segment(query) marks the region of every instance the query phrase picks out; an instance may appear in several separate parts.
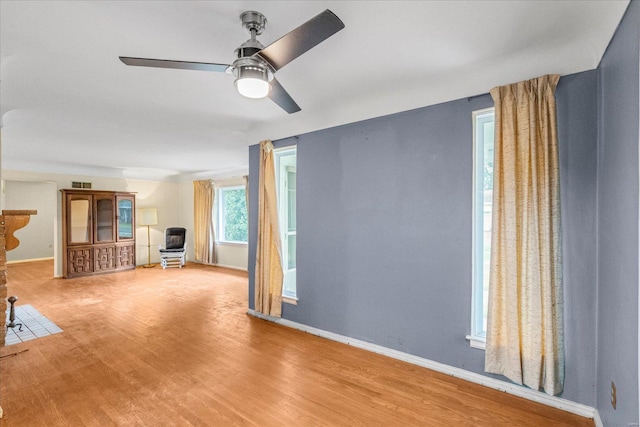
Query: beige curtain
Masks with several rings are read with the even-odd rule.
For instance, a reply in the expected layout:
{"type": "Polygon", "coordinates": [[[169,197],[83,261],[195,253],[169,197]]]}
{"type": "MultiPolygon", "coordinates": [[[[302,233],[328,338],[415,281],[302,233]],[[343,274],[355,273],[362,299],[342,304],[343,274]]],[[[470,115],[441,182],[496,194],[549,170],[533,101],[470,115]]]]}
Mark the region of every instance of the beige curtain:
{"type": "Polygon", "coordinates": [[[535,79],[492,89],[491,94],[495,104],[495,148],[489,303],[485,363],[485,371],[502,375],[517,383],[554,395],[563,391],[564,369],[563,308],[562,293],[558,155],[555,96],[559,75],[549,75],[535,79]]]}
{"type": "Polygon", "coordinates": [[[283,275],[280,236],[279,232],[276,188],[273,151],[273,146],[271,141],[262,141],[260,145],[261,157],[259,171],[258,229],[255,281],[255,311],[264,314],[277,317],[281,317],[283,275]]]}
{"type": "Polygon", "coordinates": [[[193,181],[194,187],[194,216],[195,260],[202,263],[209,264],[215,264],[216,260],[215,255],[215,235],[213,217],[213,210],[215,194],[213,183],[209,180],[193,181]]]}

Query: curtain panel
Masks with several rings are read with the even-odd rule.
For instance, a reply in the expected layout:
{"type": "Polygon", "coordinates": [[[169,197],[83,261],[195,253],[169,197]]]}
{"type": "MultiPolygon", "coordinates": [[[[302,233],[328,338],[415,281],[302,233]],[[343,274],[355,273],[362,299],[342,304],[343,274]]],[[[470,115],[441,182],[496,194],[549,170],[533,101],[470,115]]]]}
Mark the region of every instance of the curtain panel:
{"type": "Polygon", "coordinates": [[[542,77],[492,89],[491,94],[495,104],[495,145],[489,300],[485,364],[486,372],[504,375],[514,382],[553,395],[562,392],[564,379],[564,354],[559,177],[555,92],[559,75],[548,75],[542,77]]]}
{"type": "Polygon", "coordinates": [[[255,311],[267,315],[281,318],[283,275],[281,245],[279,229],[273,148],[271,141],[261,141],[260,146],[261,158],[259,168],[258,230],[256,258],[255,287],[255,311]]]}
{"type": "Polygon", "coordinates": [[[215,249],[215,234],[213,216],[213,210],[215,195],[215,190],[212,181],[208,180],[193,181],[194,189],[194,217],[195,261],[207,264],[216,264],[215,249]]]}

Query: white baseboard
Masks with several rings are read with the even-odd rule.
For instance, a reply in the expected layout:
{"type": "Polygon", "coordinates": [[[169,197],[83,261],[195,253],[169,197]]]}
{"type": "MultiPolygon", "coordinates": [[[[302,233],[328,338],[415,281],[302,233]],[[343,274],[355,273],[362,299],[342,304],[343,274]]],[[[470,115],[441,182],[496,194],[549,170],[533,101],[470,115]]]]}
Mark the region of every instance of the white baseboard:
{"type": "Polygon", "coordinates": [[[20,263],[31,262],[47,260],[52,260],[55,258],[51,257],[45,257],[43,258],[35,258],[31,259],[17,260],[7,261],[6,264],[13,264],[20,263]]]}
{"type": "Polygon", "coordinates": [[[205,263],[198,261],[193,261],[193,263],[215,267],[217,267],[235,270],[246,272],[248,272],[248,269],[246,268],[231,265],[219,264],[218,263],[214,264],[205,263]]]}
{"type": "Polygon", "coordinates": [[[519,385],[495,379],[476,373],[437,362],[396,350],[309,326],[285,319],[267,316],[250,309],[247,314],[266,320],[325,338],[406,362],[491,388],[584,417],[593,419],[597,427],[602,427],[602,422],[596,409],[592,407],[530,389],[519,385]]]}
{"type": "Polygon", "coordinates": [[[600,417],[599,413],[597,409],[594,409],[594,421],[595,427],[604,427],[604,425],[600,417]]]}
{"type": "Polygon", "coordinates": [[[248,272],[248,269],[236,266],[227,265],[221,264],[213,264],[213,266],[218,267],[229,269],[237,270],[241,271],[248,272]]]}

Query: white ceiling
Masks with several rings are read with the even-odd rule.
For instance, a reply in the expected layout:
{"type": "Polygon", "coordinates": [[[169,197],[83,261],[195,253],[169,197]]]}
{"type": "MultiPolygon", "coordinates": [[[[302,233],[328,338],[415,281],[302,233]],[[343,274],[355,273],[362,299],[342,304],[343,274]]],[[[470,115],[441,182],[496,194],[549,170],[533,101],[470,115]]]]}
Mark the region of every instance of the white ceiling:
{"type": "Polygon", "coordinates": [[[593,69],[598,65],[629,1],[174,1],[0,1],[0,94],[2,121],[2,169],[173,179],[179,175],[221,177],[246,173],[248,166],[247,147],[264,139],[275,139],[487,92],[493,87],[550,73],[568,74],[593,69]],[[229,74],[124,66],[117,56],[129,56],[203,62],[232,63],[236,47],[249,38],[238,17],[244,10],[257,10],[268,18],[267,30],[258,39],[266,46],[328,7],[346,24],[343,30],[278,71],[277,78],[303,110],[290,116],[268,99],[250,100],[238,95],[229,74]]]}

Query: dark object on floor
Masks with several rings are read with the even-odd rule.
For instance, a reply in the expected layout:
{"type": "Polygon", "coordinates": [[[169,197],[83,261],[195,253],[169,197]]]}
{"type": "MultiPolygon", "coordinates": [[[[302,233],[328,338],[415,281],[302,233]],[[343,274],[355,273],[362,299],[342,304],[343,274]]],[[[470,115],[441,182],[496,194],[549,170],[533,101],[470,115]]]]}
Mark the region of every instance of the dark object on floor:
{"type": "Polygon", "coordinates": [[[185,264],[186,258],[186,229],[179,227],[173,227],[165,229],[165,245],[158,250],[160,251],[161,263],[163,269],[167,267],[181,267],[185,264]]]}
{"type": "Polygon", "coordinates": [[[5,355],[0,356],[0,359],[2,359],[10,357],[17,356],[17,355],[25,352],[29,350],[30,349],[26,349],[13,353],[12,353],[5,355]]]}
{"type": "Polygon", "coordinates": [[[15,311],[14,306],[15,302],[19,299],[15,296],[11,296],[7,299],[10,304],[10,309],[9,322],[7,325],[7,329],[10,328],[14,328],[19,325],[19,331],[22,331],[22,323],[15,323],[15,311]]]}

